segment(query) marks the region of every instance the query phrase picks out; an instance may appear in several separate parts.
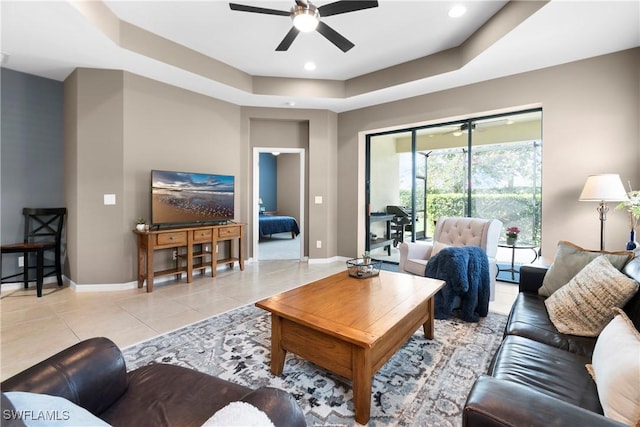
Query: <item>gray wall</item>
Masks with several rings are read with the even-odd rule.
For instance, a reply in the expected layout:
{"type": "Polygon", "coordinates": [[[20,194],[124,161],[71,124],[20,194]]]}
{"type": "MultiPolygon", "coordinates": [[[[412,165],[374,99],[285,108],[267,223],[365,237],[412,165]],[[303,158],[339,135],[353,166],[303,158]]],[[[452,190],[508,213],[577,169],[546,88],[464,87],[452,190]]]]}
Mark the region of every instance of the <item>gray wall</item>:
{"type": "Polygon", "coordinates": [[[277,157],[267,152],[259,154],[259,167],[260,171],[259,176],[259,197],[262,201],[262,205],[260,207],[266,211],[277,211],[277,157]]]}
{"type": "MultiPolygon", "coordinates": [[[[36,168],[24,157],[11,164],[17,177],[26,169],[45,171],[55,163],[54,172],[41,172],[37,187],[56,181],[55,190],[42,191],[42,203],[57,202],[43,199],[55,194],[58,201],[63,196],[69,211],[69,275],[76,284],[115,284],[135,280],[135,240],[132,231],[136,217],[149,217],[150,169],[198,171],[236,175],[236,220],[250,224],[255,207],[251,207],[252,187],[252,151],[256,133],[281,120],[305,124],[308,163],[307,241],[323,240],[323,248],[308,245],[309,259],[329,259],[338,255],[351,258],[362,252],[364,243],[364,133],[373,130],[536,107],[543,107],[543,253],[551,258],[558,240],[565,239],[594,249],[599,245],[598,220],[594,204],[576,201],[587,175],[614,171],[640,189],[640,48],[340,114],[331,111],[240,107],[121,71],[77,69],[64,83],[64,163],[57,148],[36,168]],[[117,194],[116,206],[103,205],[103,194],[117,194]],[[315,196],[323,196],[322,205],[313,204],[315,196]],[[64,186],[60,182],[64,164],[64,186]]],[[[3,69],[2,168],[2,240],[4,241],[6,212],[19,212],[25,202],[6,199],[14,189],[6,187],[5,128],[5,84],[3,69]]],[[[607,219],[607,249],[622,248],[628,237],[627,215],[612,209],[607,219]]],[[[29,197],[34,189],[28,186],[19,191],[20,197],[29,197]]],[[[37,94],[37,106],[43,105],[39,90],[23,89],[37,94]]],[[[246,230],[247,243],[252,241],[252,230],[246,230]]],[[[47,131],[56,127],[44,125],[47,131]]]]}
{"type": "MultiPolygon", "coordinates": [[[[64,207],[63,162],[63,122],[62,117],[63,95],[63,86],[61,82],[1,68],[1,142],[0,146],[1,172],[1,240],[3,244],[22,241],[24,222],[22,214],[22,207],[64,207]]],[[[22,270],[17,268],[17,255],[4,255],[2,259],[2,276],[10,275],[22,270]]]]}
{"type": "MultiPolygon", "coordinates": [[[[150,218],[150,173],[152,169],[215,173],[235,176],[236,196],[236,220],[246,222],[242,195],[247,192],[246,171],[242,169],[240,136],[240,107],[121,71],[85,69],[77,69],[65,82],[65,91],[68,95],[65,104],[66,136],[65,150],[70,166],[67,170],[67,201],[70,211],[69,247],[72,279],[76,284],[114,284],[132,281],[136,277],[137,267],[136,242],[132,231],[137,217],[150,218]],[[103,205],[103,194],[116,194],[116,205],[103,205]]],[[[157,257],[159,264],[165,264],[172,254],[157,257]]]]}

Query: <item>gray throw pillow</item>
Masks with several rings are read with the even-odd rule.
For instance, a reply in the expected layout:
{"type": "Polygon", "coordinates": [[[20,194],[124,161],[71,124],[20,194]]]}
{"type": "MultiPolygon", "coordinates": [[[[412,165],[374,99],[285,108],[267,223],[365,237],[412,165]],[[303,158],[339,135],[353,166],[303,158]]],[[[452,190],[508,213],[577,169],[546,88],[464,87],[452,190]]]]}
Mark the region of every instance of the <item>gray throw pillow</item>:
{"type": "Polygon", "coordinates": [[[621,271],[629,260],[633,258],[634,253],[629,251],[614,251],[616,252],[588,250],[567,241],[559,241],[554,261],[548,270],[544,277],[542,286],[538,290],[539,295],[549,297],[558,289],[566,284],[579,272],[588,264],[600,255],[604,255],[617,270],[621,271]]]}

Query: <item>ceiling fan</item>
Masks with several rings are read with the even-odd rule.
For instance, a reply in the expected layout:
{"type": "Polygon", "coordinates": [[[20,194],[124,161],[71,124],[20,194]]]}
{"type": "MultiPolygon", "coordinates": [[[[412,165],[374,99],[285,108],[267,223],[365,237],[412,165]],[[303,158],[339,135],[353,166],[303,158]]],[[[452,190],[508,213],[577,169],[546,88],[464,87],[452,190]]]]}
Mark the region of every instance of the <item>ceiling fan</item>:
{"type": "Polygon", "coordinates": [[[378,7],[378,1],[360,0],[342,0],[317,7],[312,4],[309,0],[295,0],[295,4],[290,11],[284,11],[266,8],[244,5],[233,3],[229,3],[231,10],[282,16],[289,16],[293,21],[293,26],[278,46],[275,51],[286,51],[290,46],[300,32],[310,32],[316,30],[345,53],[355,45],[321,20],[324,17],[357,11],[365,9],[378,7]]]}

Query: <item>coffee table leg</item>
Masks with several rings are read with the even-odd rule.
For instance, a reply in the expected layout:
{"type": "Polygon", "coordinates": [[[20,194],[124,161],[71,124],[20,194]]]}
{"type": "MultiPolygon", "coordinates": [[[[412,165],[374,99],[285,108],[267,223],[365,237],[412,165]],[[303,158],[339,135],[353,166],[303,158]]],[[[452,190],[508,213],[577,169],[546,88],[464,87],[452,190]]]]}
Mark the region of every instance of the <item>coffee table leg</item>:
{"type": "Polygon", "coordinates": [[[429,314],[427,320],[423,325],[424,334],[425,338],[430,339],[434,339],[434,312],[435,308],[434,297],[432,297],[427,301],[429,314]]]}
{"type": "Polygon", "coordinates": [[[272,323],[271,352],[271,372],[275,375],[281,375],[283,371],[286,353],[286,352],[281,346],[281,317],[274,314],[271,315],[272,323]]]}
{"type": "Polygon", "coordinates": [[[352,380],[353,388],[353,398],[355,410],[355,420],[359,423],[364,425],[369,421],[371,406],[372,378],[373,376],[370,351],[369,349],[354,347],[353,366],[352,365],[353,376],[352,380]]]}

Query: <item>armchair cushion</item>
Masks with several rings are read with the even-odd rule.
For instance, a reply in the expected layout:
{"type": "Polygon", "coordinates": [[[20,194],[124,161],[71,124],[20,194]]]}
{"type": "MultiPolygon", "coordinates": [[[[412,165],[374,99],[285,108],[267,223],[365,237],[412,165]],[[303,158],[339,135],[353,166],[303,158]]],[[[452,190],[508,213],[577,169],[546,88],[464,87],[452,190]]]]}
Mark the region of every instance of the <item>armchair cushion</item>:
{"type": "Polygon", "coordinates": [[[447,248],[452,247],[452,245],[448,245],[434,240],[433,247],[430,257],[431,258],[435,257],[441,250],[447,248]]]}

